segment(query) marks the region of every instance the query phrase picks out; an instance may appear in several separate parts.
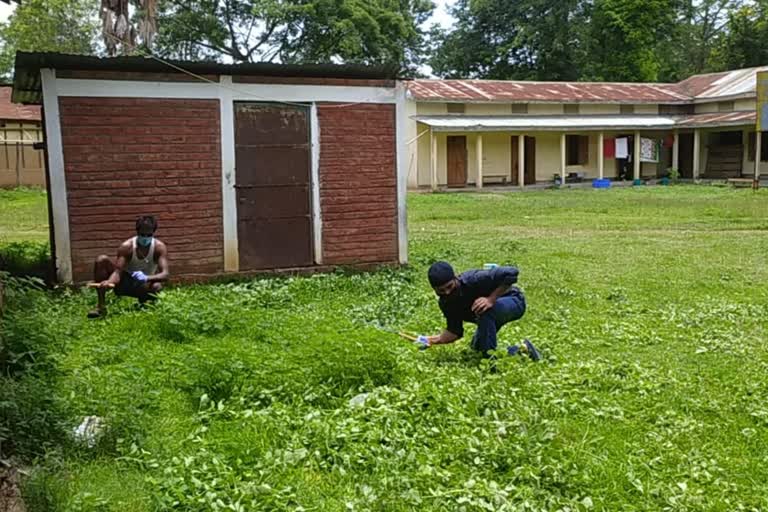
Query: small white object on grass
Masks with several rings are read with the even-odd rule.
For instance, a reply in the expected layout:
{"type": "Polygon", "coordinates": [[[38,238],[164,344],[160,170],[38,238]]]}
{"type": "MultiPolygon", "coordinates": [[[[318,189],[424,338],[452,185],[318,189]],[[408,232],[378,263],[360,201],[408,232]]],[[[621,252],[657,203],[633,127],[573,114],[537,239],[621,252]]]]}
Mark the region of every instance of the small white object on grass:
{"type": "Polygon", "coordinates": [[[361,393],[349,400],[349,406],[352,407],[359,407],[364,405],[367,399],[369,394],[367,393],[361,393]]]}
{"type": "Polygon", "coordinates": [[[84,442],[89,448],[93,448],[96,444],[99,437],[104,429],[104,423],[103,419],[97,416],[88,416],[83,419],[81,424],[73,430],[74,437],[77,441],[84,442]]]}

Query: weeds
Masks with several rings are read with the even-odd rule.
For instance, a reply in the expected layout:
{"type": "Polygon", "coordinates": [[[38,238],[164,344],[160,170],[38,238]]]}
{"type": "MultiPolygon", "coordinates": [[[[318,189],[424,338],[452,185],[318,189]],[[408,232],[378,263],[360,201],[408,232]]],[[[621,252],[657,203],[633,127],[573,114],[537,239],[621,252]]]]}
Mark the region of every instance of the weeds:
{"type": "Polygon", "coordinates": [[[12,286],[6,321],[2,326],[5,371],[0,400],[3,447],[37,464],[24,489],[30,511],[372,510],[377,511],[444,510],[759,510],[768,508],[768,480],[763,455],[768,447],[768,394],[764,283],[768,277],[760,228],[767,214],[764,193],[681,186],[671,188],[478,195],[421,195],[410,198],[411,268],[362,274],[347,272],[169,289],[158,304],[143,312],[113,298],[106,320],[86,323],[84,315],[93,300],[92,291],[56,296],[32,282],[12,286]],[[421,352],[376,326],[432,333],[444,325],[423,271],[435,259],[448,259],[460,270],[489,262],[518,264],[530,308],[524,318],[500,331],[501,347],[528,336],[544,350],[545,362],[534,364],[522,358],[502,358],[494,375],[466,348],[466,342],[421,352]],[[103,417],[109,428],[93,450],[73,442],[71,430],[88,414],[103,417]]]}

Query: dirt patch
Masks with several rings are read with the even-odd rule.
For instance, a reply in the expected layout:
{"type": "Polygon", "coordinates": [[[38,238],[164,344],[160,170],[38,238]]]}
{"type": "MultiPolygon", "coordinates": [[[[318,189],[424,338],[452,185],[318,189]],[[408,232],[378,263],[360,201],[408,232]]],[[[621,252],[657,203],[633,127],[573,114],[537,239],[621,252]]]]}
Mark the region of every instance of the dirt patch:
{"type": "Polygon", "coordinates": [[[27,512],[21,496],[20,485],[21,475],[17,469],[12,467],[6,467],[0,463],[0,512],[27,512]]]}

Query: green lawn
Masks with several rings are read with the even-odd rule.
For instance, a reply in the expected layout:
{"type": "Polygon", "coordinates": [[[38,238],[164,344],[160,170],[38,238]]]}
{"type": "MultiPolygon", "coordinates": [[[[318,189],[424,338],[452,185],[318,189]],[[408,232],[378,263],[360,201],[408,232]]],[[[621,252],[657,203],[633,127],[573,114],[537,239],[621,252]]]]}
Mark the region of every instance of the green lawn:
{"type": "Polygon", "coordinates": [[[47,242],[49,238],[48,229],[48,218],[47,201],[45,191],[40,189],[18,189],[10,190],[0,189],[0,245],[10,242],[47,242]]]}
{"type": "Polygon", "coordinates": [[[152,311],[135,311],[129,301],[115,302],[106,321],[86,322],[85,313],[94,295],[27,291],[14,296],[4,325],[7,370],[18,376],[0,383],[0,439],[20,457],[37,463],[24,487],[30,511],[374,510],[379,511],[444,510],[588,510],[760,510],[768,508],[768,351],[766,344],[768,301],[768,191],[682,187],[552,191],[500,194],[433,194],[409,196],[410,268],[365,274],[333,274],[172,289],[152,311]],[[530,337],[546,354],[543,363],[504,357],[493,375],[467,349],[465,341],[421,353],[395,337],[370,327],[375,323],[422,332],[437,332],[443,321],[424,275],[429,262],[446,258],[461,270],[491,262],[518,265],[530,308],[524,318],[501,331],[502,346],[530,337]],[[76,444],[69,434],[85,415],[103,416],[108,426],[95,449],[76,444]]]}

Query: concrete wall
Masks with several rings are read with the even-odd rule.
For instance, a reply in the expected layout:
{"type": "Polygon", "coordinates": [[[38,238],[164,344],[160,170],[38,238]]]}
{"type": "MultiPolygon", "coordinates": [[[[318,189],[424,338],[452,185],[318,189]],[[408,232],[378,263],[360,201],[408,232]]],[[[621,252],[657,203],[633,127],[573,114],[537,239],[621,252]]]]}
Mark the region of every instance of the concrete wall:
{"type": "Polygon", "coordinates": [[[635,106],[635,114],[659,114],[659,109],[658,105],[654,104],[640,104],[635,106]]]}
{"type": "Polygon", "coordinates": [[[563,104],[529,104],[528,111],[528,115],[563,115],[563,104]]]}
{"type": "Polygon", "coordinates": [[[695,113],[699,114],[700,113],[715,113],[719,111],[718,104],[716,101],[711,103],[701,103],[695,105],[695,113]]]}

